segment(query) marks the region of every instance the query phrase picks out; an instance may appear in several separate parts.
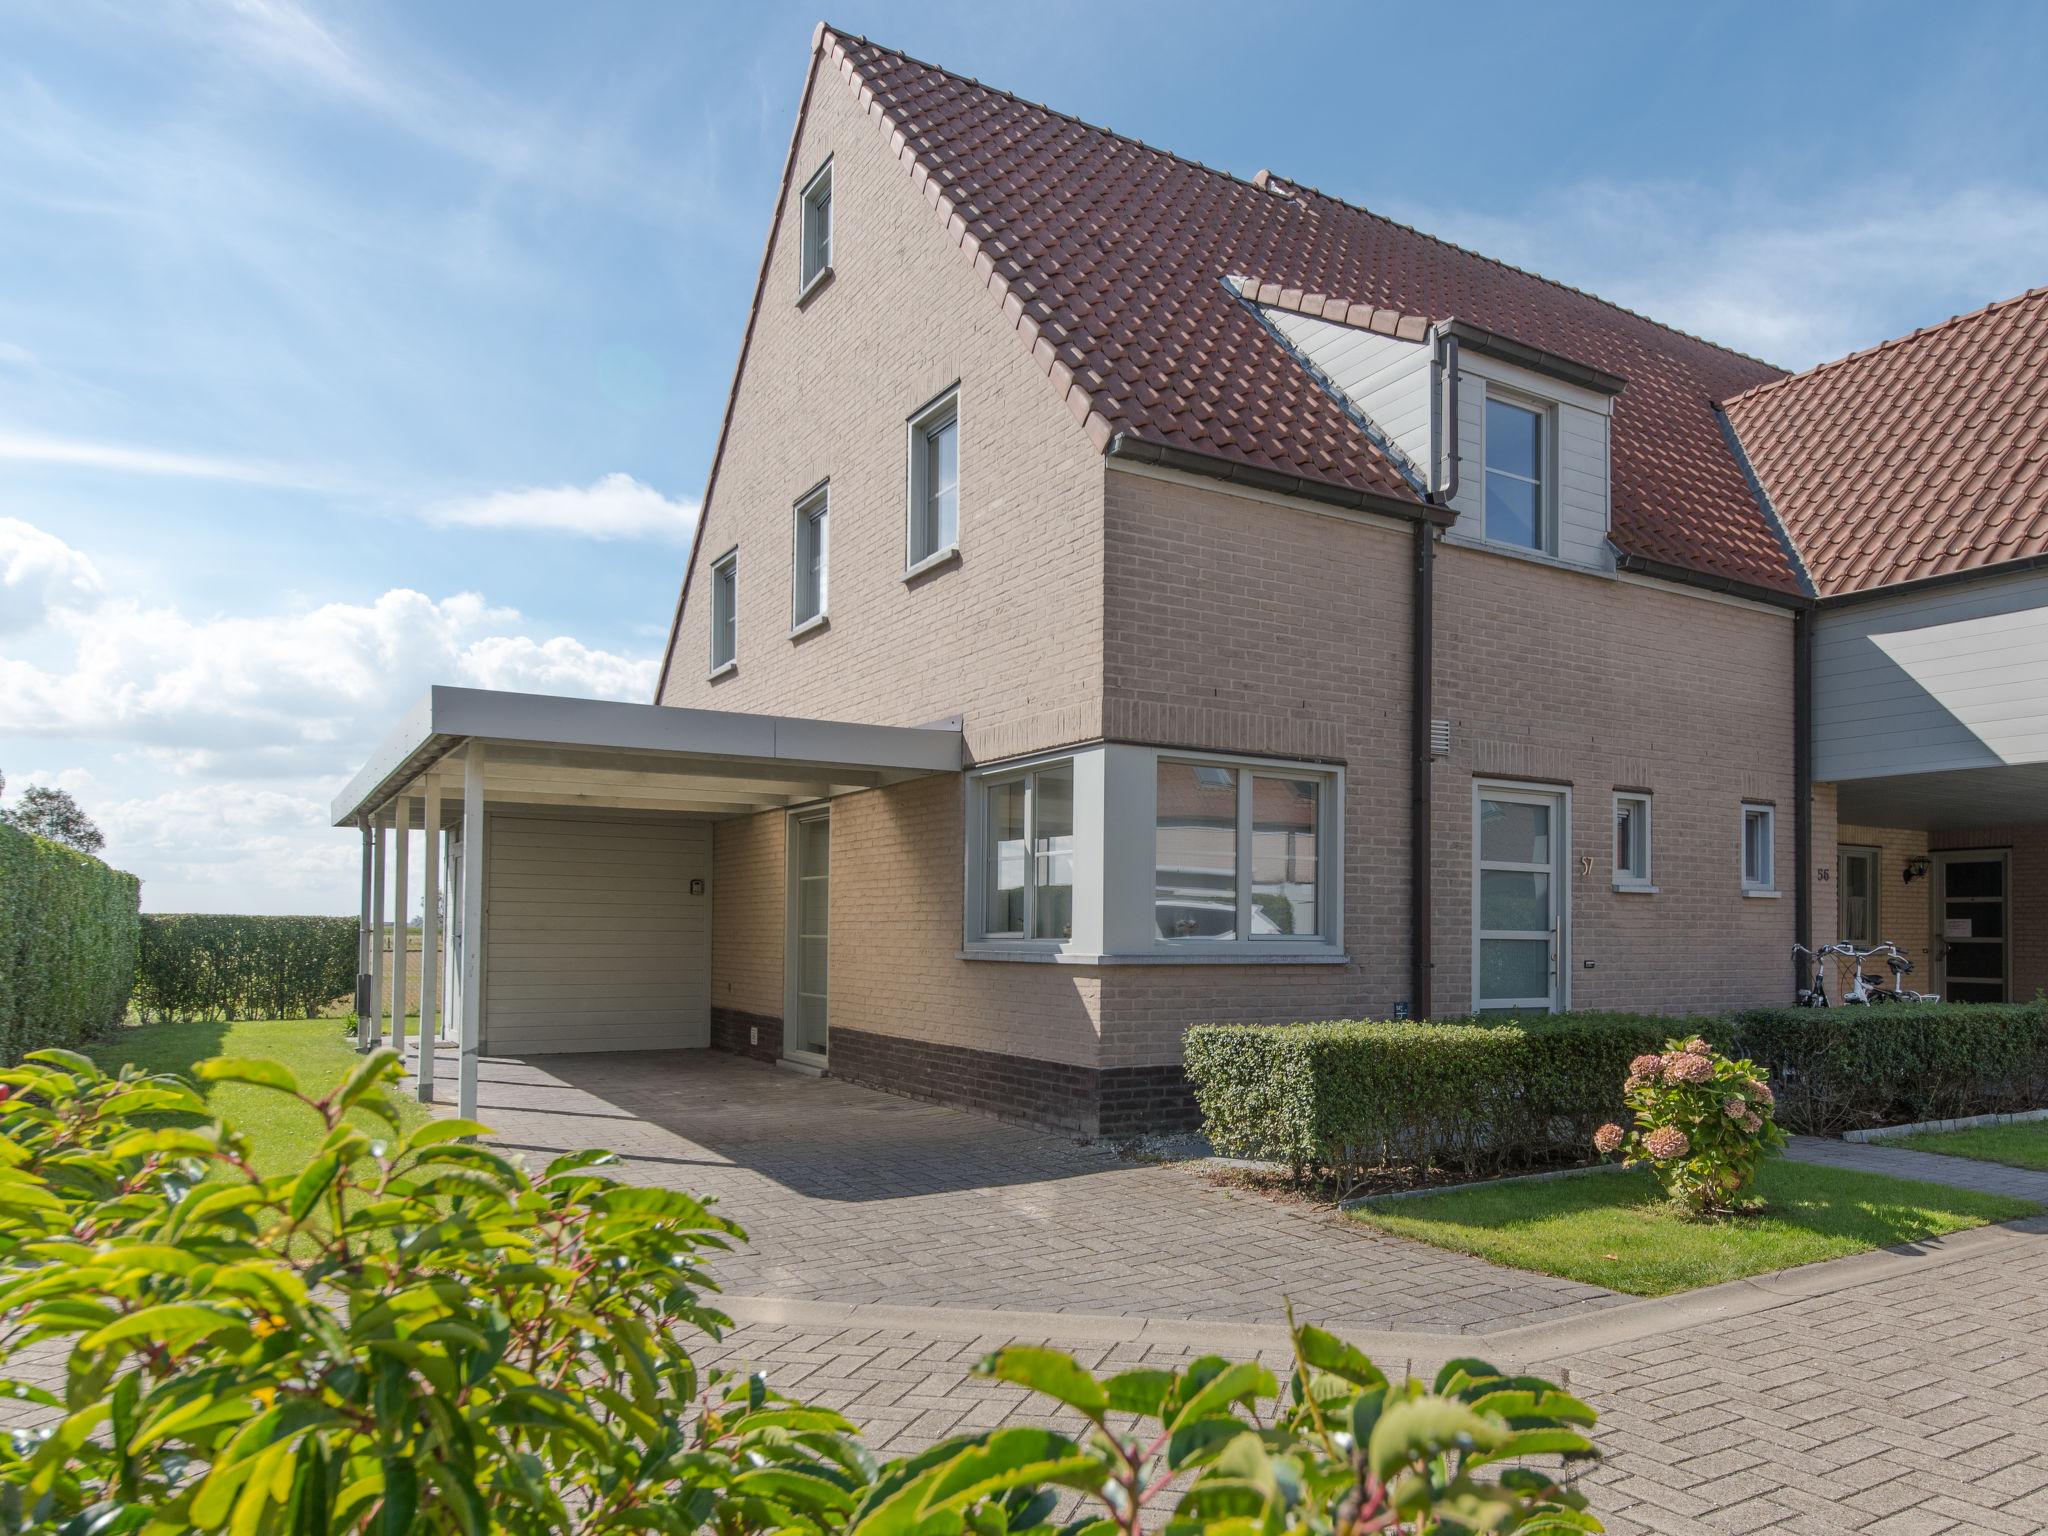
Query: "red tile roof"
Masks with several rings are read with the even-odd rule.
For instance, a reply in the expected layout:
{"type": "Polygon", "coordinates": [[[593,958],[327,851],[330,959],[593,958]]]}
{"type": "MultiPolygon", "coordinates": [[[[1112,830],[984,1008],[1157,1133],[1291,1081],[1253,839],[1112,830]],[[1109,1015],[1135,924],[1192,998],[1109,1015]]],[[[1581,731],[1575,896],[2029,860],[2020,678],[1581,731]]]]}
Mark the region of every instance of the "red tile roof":
{"type": "Polygon", "coordinates": [[[1249,183],[829,28],[819,45],[889,135],[917,185],[982,273],[1078,418],[1100,445],[1119,435],[1399,501],[1416,500],[1403,475],[1225,286],[1226,276],[1248,275],[1334,306],[1365,306],[1430,320],[1457,319],[1627,379],[1612,416],[1612,540],[1626,556],[1788,595],[1802,590],[1781,537],[1757,503],[1721,429],[1714,403],[1783,375],[1773,367],[1658,324],[1592,296],[1466,251],[1340,201],[1266,177],[1249,183]]]}
{"type": "Polygon", "coordinates": [[[1748,392],[1728,402],[1727,414],[1775,511],[1799,549],[1819,594],[1830,596],[2048,553],[2048,288],[2041,288],[1748,392]]]}

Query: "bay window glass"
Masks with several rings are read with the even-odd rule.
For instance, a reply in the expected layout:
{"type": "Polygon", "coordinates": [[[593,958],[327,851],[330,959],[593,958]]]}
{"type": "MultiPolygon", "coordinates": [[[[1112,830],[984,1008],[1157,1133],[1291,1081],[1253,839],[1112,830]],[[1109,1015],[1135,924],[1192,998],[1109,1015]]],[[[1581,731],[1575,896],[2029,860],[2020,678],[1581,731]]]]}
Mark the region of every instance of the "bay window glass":
{"type": "Polygon", "coordinates": [[[1157,767],[1155,858],[1155,913],[1160,938],[1226,940],[1237,938],[1237,875],[1238,769],[1161,759],[1157,767]]]}
{"type": "Polygon", "coordinates": [[[1023,937],[1027,898],[1028,846],[1026,839],[1028,783],[1022,778],[990,785],[987,792],[987,841],[990,884],[986,899],[985,928],[990,936],[1023,937]]]}
{"type": "Polygon", "coordinates": [[[1311,937],[1318,933],[1318,869],[1320,780],[1256,774],[1252,775],[1251,929],[1253,936],[1311,937]]]}
{"type": "Polygon", "coordinates": [[[1058,940],[1072,937],[1074,869],[1074,777],[1071,763],[1038,771],[1031,776],[1033,937],[1058,940]]]}
{"type": "Polygon", "coordinates": [[[986,785],[984,851],[986,882],[983,900],[982,938],[1066,940],[1072,936],[1074,869],[1074,772],[1072,762],[1061,762],[986,785]]]}

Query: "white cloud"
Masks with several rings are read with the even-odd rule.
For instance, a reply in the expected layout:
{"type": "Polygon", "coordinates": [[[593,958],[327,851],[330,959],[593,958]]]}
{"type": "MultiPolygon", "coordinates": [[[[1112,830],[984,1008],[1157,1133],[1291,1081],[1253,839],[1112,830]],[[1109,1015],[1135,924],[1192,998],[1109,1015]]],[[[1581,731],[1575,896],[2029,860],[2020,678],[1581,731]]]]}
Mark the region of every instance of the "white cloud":
{"type": "Polygon", "coordinates": [[[105,585],[92,560],[57,537],[20,519],[0,517],[0,634],[21,633],[41,625],[57,608],[76,608],[94,605],[104,596],[105,585]]]}
{"type": "Polygon", "coordinates": [[[511,530],[563,532],[600,540],[655,538],[686,541],[694,527],[699,509],[694,503],[670,499],[625,473],[613,472],[582,488],[570,486],[525,488],[446,502],[429,509],[429,517],[439,524],[511,530]]]}
{"type": "Polygon", "coordinates": [[[134,447],[119,444],[0,431],[0,460],[50,464],[149,475],[299,487],[313,486],[323,483],[315,478],[277,466],[257,462],[134,447]]]}
{"type": "Polygon", "coordinates": [[[1441,208],[1398,210],[1395,215],[1434,234],[1591,291],[1662,321],[1788,367],[1806,368],[2041,283],[2040,251],[2048,248],[2048,194],[2009,185],[1929,186],[1903,180],[1803,190],[1797,199],[1743,187],[1595,182],[1545,192],[1540,206],[1505,214],[1441,208]]]}
{"type": "Polygon", "coordinates": [[[110,864],[142,874],[146,911],[337,912],[350,911],[357,892],[358,844],[352,836],[327,827],[326,807],[315,784],[280,787],[231,784],[176,786],[145,797],[94,801],[86,806],[109,839],[105,855],[110,864]]]}

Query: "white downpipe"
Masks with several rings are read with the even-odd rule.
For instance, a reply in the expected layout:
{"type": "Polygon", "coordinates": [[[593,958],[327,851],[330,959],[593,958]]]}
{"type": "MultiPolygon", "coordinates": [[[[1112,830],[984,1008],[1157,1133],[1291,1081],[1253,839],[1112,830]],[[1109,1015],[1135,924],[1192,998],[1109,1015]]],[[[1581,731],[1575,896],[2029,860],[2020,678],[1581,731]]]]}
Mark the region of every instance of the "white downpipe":
{"type": "Polygon", "coordinates": [[[440,989],[442,973],[439,951],[441,938],[439,882],[442,844],[440,791],[438,778],[429,777],[424,798],[422,958],[416,1084],[419,1102],[433,1102],[434,1048],[439,1022],[440,989]]]}

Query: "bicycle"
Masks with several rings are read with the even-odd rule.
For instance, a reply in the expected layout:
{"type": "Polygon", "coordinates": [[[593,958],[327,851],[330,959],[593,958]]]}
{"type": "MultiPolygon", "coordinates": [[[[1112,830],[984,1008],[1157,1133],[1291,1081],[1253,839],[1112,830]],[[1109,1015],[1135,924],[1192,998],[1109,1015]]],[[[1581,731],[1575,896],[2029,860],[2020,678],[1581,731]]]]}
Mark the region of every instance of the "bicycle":
{"type": "Polygon", "coordinates": [[[1837,1006],[1867,1006],[1901,1002],[1939,1002],[1939,995],[1918,992],[1904,986],[1902,979],[1914,969],[1913,961],[1888,940],[1868,949],[1859,949],[1845,941],[1825,945],[1816,950],[1797,944],[1792,947],[1794,957],[1805,956],[1814,963],[1813,985],[1797,991],[1796,1006],[1822,1008],[1837,1006]],[[1849,962],[1851,980],[1838,1005],[1828,997],[1825,960],[1830,957],[1849,962]],[[1863,961],[1881,956],[1893,975],[1888,988],[1879,977],[1864,972],[1863,961]]]}

